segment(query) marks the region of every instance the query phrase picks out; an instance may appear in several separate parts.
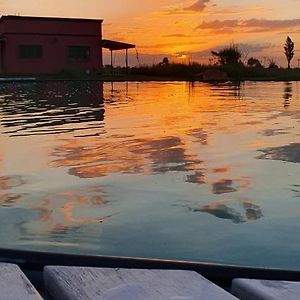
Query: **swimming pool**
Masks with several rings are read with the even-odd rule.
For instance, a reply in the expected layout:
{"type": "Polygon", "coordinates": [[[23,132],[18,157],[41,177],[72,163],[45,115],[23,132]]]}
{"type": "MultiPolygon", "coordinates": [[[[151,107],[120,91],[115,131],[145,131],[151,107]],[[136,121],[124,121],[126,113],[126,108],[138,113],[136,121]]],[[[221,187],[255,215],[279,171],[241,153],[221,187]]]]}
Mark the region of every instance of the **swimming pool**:
{"type": "Polygon", "coordinates": [[[42,83],[7,83],[0,86],[0,227],[1,247],[72,253],[149,257],[289,268],[300,268],[300,221],[300,144],[299,131],[300,110],[298,82],[248,82],[240,84],[213,85],[201,83],[170,82],[116,83],[84,82],[46,82],[42,83]]]}

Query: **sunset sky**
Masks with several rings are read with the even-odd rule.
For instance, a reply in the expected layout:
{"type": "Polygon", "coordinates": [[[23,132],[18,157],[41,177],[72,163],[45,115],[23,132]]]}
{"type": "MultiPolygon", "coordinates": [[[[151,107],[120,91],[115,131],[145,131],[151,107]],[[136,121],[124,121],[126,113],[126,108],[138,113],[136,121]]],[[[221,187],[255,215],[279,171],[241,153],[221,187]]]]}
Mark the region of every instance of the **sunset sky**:
{"type": "MultiPolygon", "coordinates": [[[[295,43],[296,51],[298,44],[300,50],[300,0],[267,0],[263,1],[255,0],[163,0],[72,0],[20,0],[16,1],[6,0],[0,0],[0,10],[3,15],[12,14],[43,16],[75,17],[104,19],[103,31],[105,38],[135,43],[140,56],[141,63],[157,63],[164,55],[181,62],[194,61],[208,62],[211,50],[234,43],[239,45],[243,53],[244,60],[252,56],[257,57],[267,64],[269,59],[273,59],[281,65],[286,65],[283,53],[283,43],[289,34],[295,43]]],[[[300,57],[300,52],[297,51],[292,65],[296,66],[300,57]]],[[[136,64],[136,54],[131,52],[131,64],[136,64]]],[[[120,55],[115,57],[116,63],[123,63],[120,55]]]]}

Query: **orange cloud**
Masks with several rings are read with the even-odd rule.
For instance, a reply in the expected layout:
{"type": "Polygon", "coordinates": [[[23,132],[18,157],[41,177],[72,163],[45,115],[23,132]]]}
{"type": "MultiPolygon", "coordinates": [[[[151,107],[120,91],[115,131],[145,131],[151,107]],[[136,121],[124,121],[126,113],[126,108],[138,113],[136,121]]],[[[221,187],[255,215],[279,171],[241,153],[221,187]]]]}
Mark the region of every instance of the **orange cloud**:
{"type": "MultiPolygon", "coordinates": [[[[152,49],[154,50],[158,48],[160,49],[164,49],[169,50],[167,49],[173,48],[175,49],[178,45],[179,44],[177,40],[171,42],[158,44],[148,45],[141,45],[140,48],[143,49],[152,49]]],[[[181,47],[183,47],[183,46],[187,49],[192,45],[202,45],[206,44],[206,41],[188,41],[184,44],[180,43],[181,47]]]]}

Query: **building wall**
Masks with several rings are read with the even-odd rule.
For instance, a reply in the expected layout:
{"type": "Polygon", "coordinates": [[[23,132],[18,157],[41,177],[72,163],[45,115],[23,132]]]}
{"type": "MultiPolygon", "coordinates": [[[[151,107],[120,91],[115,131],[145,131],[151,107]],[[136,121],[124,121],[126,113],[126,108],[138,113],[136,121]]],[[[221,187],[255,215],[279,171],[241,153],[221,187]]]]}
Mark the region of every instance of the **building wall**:
{"type": "Polygon", "coordinates": [[[78,20],[52,19],[45,18],[45,20],[31,18],[27,19],[22,17],[13,17],[10,19],[0,21],[0,34],[5,37],[4,50],[4,72],[10,74],[43,74],[58,73],[65,70],[72,71],[100,71],[102,67],[102,56],[101,41],[102,37],[101,28],[101,21],[78,20]],[[81,46],[90,47],[90,55],[88,59],[82,61],[78,60],[70,59],[68,55],[68,46],[81,46]],[[43,53],[41,58],[21,58],[19,47],[22,45],[42,45],[43,53]]]}
{"type": "Polygon", "coordinates": [[[90,70],[100,70],[102,66],[101,53],[101,46],[98,38],[88,37],[64,36],[65,37],[57,36],[51,36],[21,35],[16,34],[16,35],[6,35],[5,56],[5,69],[7,73],[17,73],[38,74],[57,73],[66,70],[74,71],[75,70],[83,71],[90,70]],[[68,46],[86,46],[90,47],[90,55],[89,59],[82,61],[74,61],[68,58],[68,46]],[[24,59],[19,56],[19,49],[20,45],[41,45],[43,50],[43,54],[41,58],[32,58],[24,59]]]}

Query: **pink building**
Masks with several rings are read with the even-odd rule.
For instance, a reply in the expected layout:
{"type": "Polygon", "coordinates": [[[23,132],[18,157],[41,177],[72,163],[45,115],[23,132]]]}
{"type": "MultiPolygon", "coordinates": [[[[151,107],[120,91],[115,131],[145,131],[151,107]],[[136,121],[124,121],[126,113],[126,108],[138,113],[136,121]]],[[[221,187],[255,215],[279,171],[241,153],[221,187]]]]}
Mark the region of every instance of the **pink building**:
{"type": "Polygon", "coordinates": [[[101,71],[102,65],[102,20],[39,17],[2,16],[0,20],[0,74],[43,74],[58,73],[65,70],[70,71],[81,71],[86,72],[101,71]]]}

